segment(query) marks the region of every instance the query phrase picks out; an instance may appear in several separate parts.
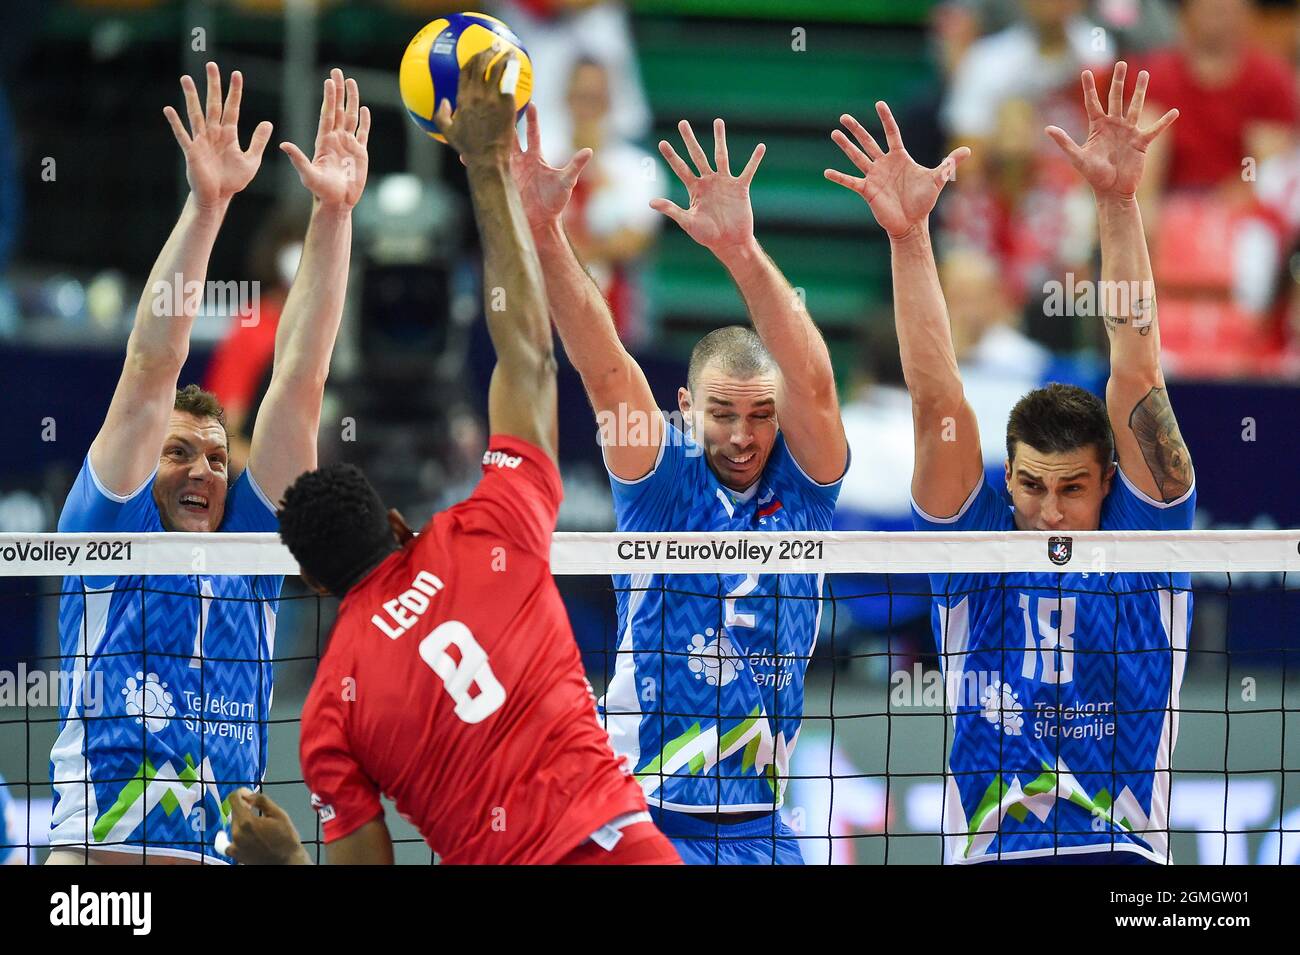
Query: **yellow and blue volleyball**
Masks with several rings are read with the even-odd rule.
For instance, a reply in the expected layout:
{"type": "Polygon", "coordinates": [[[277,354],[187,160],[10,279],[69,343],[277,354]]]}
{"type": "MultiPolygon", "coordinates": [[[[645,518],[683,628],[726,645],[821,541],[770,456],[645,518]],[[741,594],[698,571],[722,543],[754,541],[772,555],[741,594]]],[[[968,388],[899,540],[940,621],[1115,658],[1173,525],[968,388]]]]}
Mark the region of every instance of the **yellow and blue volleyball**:
{"type": "Polygon", "coordinates": [[[446,142],[432,119],[439,103],[444,99],[450,100],[454,113],[460,69],[472,57],[496,44],[498,52],[490,61],[489,70],[503,57],[513,53],[521,65],[515,92],[517,115],[523,112],[531,98],[533,80],[531,62],[518,36],[502,20],[480,13],[447,14],[430,22],[418,32],[408,45],[400,65],[399,82],[403,102],[413,121],[430,136],[442,142],[446,142]]]}

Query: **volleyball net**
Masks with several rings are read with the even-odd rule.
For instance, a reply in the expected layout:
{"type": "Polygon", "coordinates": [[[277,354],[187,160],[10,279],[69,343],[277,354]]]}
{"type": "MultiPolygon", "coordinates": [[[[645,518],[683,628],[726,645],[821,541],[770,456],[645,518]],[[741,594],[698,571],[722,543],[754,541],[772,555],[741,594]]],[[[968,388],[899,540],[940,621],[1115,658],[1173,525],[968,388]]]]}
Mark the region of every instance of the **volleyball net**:
{"type": "MultiPolygon", "coordinates": [[[[551,562],[607,726],[625,751],[650,804],[725,812],[771,801],[807,863],[943,863],[1015,856],[1027,830],[1047,828],[1055,846],[1134,842],[1150,857],[1185,864],[1300,862],[1300,724],[1295,655],[1300,647],[1300,530],[1173,532],[555,534],[551,562]]],[[[0,860],[42,862],[48,842],[56,778],[63,810],[82,799],[88,845],[148,845],[148,825],[208,846],[227,822],[224,798],[234,786],[258,782],[286,810],[318,857],[322,838],[296,758],[302,703],[325,645],[337,602],[302,587],[295,563],[274,534],[0,534],[0,799],[4,813],[0,860]],[[117,732],[124,757],[119,778],[92,778],[68,756],[81,741],[61,730],[60,704],[79,706],[85,732],[117,732]],[[138,606],[143,646],[121,647],[99,639],[126,606],[138,606]],[[219,778],[208,756],[233,746],[256,752],[248,779],[219,778]],[[155,766],[149,739],[180,722],[187,750],[155,766]],[[225,592],[221,577],[285,578],[283,591],[225,592]],[[166,595],[173,614],[149,616],[150,596],[166,595]],[[210,615],[223,600],[247,604],[247,614],[210,615]],[[241,619],[244,632],[221,633],[209,620],[241,619]]],[[[389,812],[399,862],[428,863],[432,855],[414,830],[389,812]]]]}

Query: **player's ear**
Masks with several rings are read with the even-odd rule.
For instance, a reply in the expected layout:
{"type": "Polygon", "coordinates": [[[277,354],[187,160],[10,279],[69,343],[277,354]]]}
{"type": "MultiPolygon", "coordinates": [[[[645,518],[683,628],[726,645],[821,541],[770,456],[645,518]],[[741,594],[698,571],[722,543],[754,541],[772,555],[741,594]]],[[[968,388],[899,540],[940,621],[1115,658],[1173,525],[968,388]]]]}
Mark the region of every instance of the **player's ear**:
{"type": "Polygon", "coordinates": [[[399,545],[404,546],[416,536],[396,508],[390,508],[387,513],[388,522],[399,545]]]}
{"type": "Polygon", "coordinates": [[[1008,493],[1011,489],[1011,473],[1012,463],[1010,458],[1004,460],[1004,480],[1008,493]]]}
{"type": "Polygon", "coordinates": [[[678,396],[678,405],[684,421],[689,424],[691,413],[691,396],[689,390],[685,387],[679,387],[678,396]]]}
{"type": "Polygon", "coordinates": [[[1117,464],[1113,462],[1103,469],[1102,483],[1103,495],[1108,494],[1111,488],[1117,469],[1117,464]]]}

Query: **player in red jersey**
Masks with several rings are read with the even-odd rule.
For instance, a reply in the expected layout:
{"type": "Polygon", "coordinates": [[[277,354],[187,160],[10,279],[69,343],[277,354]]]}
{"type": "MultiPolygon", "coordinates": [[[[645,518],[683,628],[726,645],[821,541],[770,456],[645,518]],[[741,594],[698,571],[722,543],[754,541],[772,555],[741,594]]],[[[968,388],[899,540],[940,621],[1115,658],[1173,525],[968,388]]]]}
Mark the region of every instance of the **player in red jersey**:
{"type": "MultiPolygon", "coordinates": [[[[497,358],[489,392],[490,444],[483,460],[483,478],[470,498],[434,516],[418,537],[380,499],[358,468],[339,464],[303,474],[286,492],[280,515],[281,535],[312,587],[344,598],[303,713],[300,757],[331,863],[391,863],[394,856],[379,797],[386,794],[446,863],[677,863],[677,853],[650,820],[640,788],[616,758],[600,725],[565,610],[549,570],[550,541],[563,491],[553,456],[557,440],[555,367],[550,324],[538,262],[508,164],[514,128],[513,96],[500,92],[505,57],[487,72],[491,51],[470,61],[461,74],[455,120],[444,101],[436,118],[441,131],[464,158],[483,245],[487,319],[497,358]]],[[[228,854],[240,862],[310,862],[290,820],[268,797],[243,790],[232,800],[234,817],[228,854]]]]}

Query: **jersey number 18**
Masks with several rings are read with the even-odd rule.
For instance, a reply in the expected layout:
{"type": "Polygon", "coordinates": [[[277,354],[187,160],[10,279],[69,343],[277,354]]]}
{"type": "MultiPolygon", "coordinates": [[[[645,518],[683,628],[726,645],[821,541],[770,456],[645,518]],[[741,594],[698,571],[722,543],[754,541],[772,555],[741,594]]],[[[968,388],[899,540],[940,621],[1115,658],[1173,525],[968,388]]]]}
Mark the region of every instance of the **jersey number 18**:
{"type": "Polygon", "coordinates": [[[1032,597],[1021,593],[1019,600],[1025,627],[1025,652],[1021,676],[1048,684],[1061,684],[1073,682],[1073,640],[1075,629],[1075,598],[1032,597]],[[1037,603],[1036,614],[1030,612],[1035,599],[1037,603]]]}

